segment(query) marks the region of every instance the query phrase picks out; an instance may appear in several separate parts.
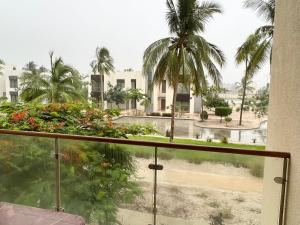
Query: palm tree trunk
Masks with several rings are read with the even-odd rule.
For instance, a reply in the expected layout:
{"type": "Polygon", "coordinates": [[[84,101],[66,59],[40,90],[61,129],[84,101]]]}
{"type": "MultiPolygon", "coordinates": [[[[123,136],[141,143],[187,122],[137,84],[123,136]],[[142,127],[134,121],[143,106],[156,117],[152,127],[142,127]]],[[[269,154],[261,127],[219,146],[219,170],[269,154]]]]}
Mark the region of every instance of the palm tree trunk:
{"type": "Polygon", "coordinates": [[[204,106],[203,99],[203,95],[201,93],[201,114],[204,110],[204,106]]]}
{"type": "Polygon", "coordinates": [[[243,86],[243,93],[241,105],[240,114],[239,124],[241,127],[242,123],[242,118],[243,114],[244,104],[246,93],[247,77],[248,79],[247,74],[247,69],[248,63],[246,58],[246,69],[244,81],[243,86]]]}
{"type": "Polygon", "coordinates": [[[201,119],[201,114],[203,113],[204,109],[203,99],[203,95],[201,94],[200,94],[201,102],[201,109],[200,116],[202,123],[204,121],[202,117],[201,119]]]}
{"type": "Polygon", "coordinates": [[[171,112],[171,126],[170,137],[169,142],[173,142],[174,136],[175,120],[176,103],[177,91],[178,84],[176,84],[174,88],[173,98],[171,112]]]}
{"type": "Polygon", "coordinates": [[[104,109],[104,75],[100,75],[100,81],[101,89],[100,87],[101,95],[101,108],[104,109]]]}

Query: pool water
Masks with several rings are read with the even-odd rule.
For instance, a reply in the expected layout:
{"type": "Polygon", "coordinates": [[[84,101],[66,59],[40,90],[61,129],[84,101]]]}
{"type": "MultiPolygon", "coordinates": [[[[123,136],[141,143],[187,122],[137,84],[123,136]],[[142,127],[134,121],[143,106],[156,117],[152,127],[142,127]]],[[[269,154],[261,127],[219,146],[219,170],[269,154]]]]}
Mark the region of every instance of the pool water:
{"type": "MultiPolygon", "coordinates": [[[[267,121],[263,122],[258,129],[250,130],[237,130],[223,129],[203,128],[195,126],[193,120],[188,120],[176,119],[175,124],[175,137],[190,138],[194,138],[198,135],[199,139],[203,139],[205,140],[209,138],[215,140],[219,140],[224,137],[228,138],[229,142],[237,142],[247,144],[254,143],[254,139],[256,144],[265,144],[266,142],[267,121]]],[[[116,123],[139,124],[145,124],[149,123],[155,126],[164,137],[167,129],[168,131],[170,128],[170,118],[136,117],[124,116],[126,117],[121,117],[115,120],[116,123]]]]}

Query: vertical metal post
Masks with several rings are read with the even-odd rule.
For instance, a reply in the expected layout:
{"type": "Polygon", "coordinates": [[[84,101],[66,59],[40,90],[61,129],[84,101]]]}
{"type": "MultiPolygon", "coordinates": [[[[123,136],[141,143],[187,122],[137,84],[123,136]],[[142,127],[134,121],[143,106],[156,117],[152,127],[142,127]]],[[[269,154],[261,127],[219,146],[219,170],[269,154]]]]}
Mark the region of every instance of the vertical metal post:
{"type": "MultiPolygon", "coordinates": [[[[157,217],[156,219],[157,211],[157,170],[158,169],[155,169],[154,172],[154,189],[153,187],[154,192],[153,207],[153,225],[157,225],[156,224],[157,217]]],[[[154,157],[154,161],[155,167],[157,168],[157,151],[157,147],[155,147],[154,157]]]]}
{"type": "Polygon", "coordinates": [[[60,211],[61,209],[61,196],[60,183],[61,179],[60,162],[60,154],[59,147],[58,138],[55,138],[55,145],[54,143],[55,151],[55,159],[56,165],[55,163],[56,180],[55,186],[56,188],[56,208],[55,206],[56,211],[60,211]]]}
{"type": "Polygon", "coordinates": [[[282,183],[280,204],[279,225],[285,225],[285,212],[287,197],[287,193],[288,175],[289,168],[288,166],[289,160],[286,158],[284,158],[283,165],[283,170],[282,183]]]}

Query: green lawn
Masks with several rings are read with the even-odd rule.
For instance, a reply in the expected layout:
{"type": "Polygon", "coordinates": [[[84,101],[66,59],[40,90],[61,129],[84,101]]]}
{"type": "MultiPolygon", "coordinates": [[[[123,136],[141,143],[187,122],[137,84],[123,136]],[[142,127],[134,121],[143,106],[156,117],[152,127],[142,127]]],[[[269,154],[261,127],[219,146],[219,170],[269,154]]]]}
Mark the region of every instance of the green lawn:
{"type": "MultiPolygon", "coordinates": [[[[221,163],[226,164],[231,164],[237,167],[242,167],[249,168],[251,173],[256,176],[261,177],[263,176],[263,157],[252,156],[220,153],[208,152],[188,151],[186,150],[176,149],[158,148],[158,155],[159,159],[163,159],[168,160],[173,159],[179,159],[186,160],[192,163],[199,164],[205,161],[221,163]]],[[[263,151],[265,148],[265,146],[250,145],[236,144],[226,144],[194,140],[186,139],[175,139],[174,142],[182,144],[190,144],[212,146],[224,147],[239,148],[253,150],[259,150],[263,151]]],[[[128,151],[129,151],[137,157],[144,158],[149,158],[153,157],[154,149],[153,147],[134,146],[128,145],[126,147],[128,151]]],[[[137,140],[151,141],[162,142],[168,142],[168,138],[160,137],[138,136],[132,136],[128,139],[137,140]]]]}

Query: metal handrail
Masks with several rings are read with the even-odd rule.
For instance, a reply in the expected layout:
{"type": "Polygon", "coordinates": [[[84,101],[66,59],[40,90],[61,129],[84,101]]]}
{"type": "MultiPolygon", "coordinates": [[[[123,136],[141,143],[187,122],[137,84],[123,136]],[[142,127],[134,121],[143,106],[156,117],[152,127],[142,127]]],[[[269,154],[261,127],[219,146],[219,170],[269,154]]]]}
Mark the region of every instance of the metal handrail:
{"type": "Polygon", "coordinates": [[[100,142],[118,144],[123,144],[140,146],[155,147],[154,188],[153,220],[154,225],[156,224],[156,203],[157,181],[157,150],[159,147],[164,148],[175,149],[173,150],[179,149],[189,151],[199,151],[219,153],[228,154],[235,154],[256,156],[265,157],[281,158],[284,159],[283,166],[282,187],[280,203],[280,209],[278,221],[280,225],[284,225],[285,223],[284,219],[286,203],[286,194],[288,180],[287,177],[289,171],[288,167],[291,156],[290,152],[270,151],[262,151],[246,149],[232,148],[200,145],[182,144],[146,141],[141,141],[124,139],[116,138],[110,138],[93,136],[73,135],[69,134],[51,133],[31,131],[26,131],[10,130],[0,129],[0,134],[38,137],[51,138],[55,140],[54,144],[55,154],[56,167],[55,171],[56,175],[55,183],[56,189],[55,191],[56,195],[56,211],[64,211],[61,207],[61,192],[60,188],[61,184],[60,158],[60,154],[58,141],[59,139],[76,140],[96,142],[100,142]]]}
{"type": "Polygon", "coordinates": [[[53,138],[73,140],[77,140],[97,142],[101,142],[119,144],[123,144],[141,146],[176,149],[198,151],[213,152],[218,153],[231,154],[248,155],[266,157],[281,158],[286,159],[290,159],[291,155],[289,152],[273,151],[263,151],[246,149],[234,148],[223,147],[211,146],[200,145],[184,144],[170,143],[147,141],[142,141],[125,139],[115,138],[111,138],[92,136],[74,135],[68,134],[52,133],[42,132],[28,131],[24,131],[10,130],[0,129],[0,134],[16,135],[23,136],[31,136],[38,137],[53,138]]]}

